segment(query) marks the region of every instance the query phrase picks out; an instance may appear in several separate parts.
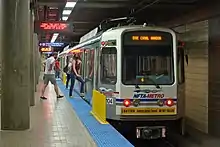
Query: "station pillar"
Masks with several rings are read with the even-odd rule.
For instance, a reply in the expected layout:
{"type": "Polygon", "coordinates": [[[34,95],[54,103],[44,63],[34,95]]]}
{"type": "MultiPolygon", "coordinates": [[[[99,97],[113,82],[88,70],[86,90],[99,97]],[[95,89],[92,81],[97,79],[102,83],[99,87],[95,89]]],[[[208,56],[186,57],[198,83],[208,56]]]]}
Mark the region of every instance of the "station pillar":
{"type": "Polygon", "coordinates": [[[29,46],[30,52],[30,106],[34,106],[35,104],[35,88],[36,84],[35,79],[35,69],[36,71],[35,64],[35,49],[33,41],[34,29],[34,16],[32,11],[30,9],[29,12],[30,10],[29,15],[30,15],[29,18],[30,18],[29,22],[30,26],[29,31],[30,31],[29,33],[30,37],[29,35],[29,41],[27,41],[31,44],[29,46]]]}
{"type": "Polygon", "coordinates": [[[34,39],[34,45],[35,59],[34,57],[35,61],[35,70],[36,68],[35,72],[35,76],[36,86],[35,90],[37,91],[37,85],[39,82],[40,71],[39,66],[40,62],[39,64],[39,51],[38,46],[39,42],[38,41],[38,37],[36,33],[35,32],[33,37],[34,39]]]}
{"type": "Polygon", "coordinates": [[[1,130],[25,130],[30,128],[30,86],[31,88],[29,74],[30,76],[30,49],[27,44],[29,33],[28,26],[29,28],[29,0],[4,0],[3,7],[3,32],[2,52],[2,87],[1,112],[1,130]]]}

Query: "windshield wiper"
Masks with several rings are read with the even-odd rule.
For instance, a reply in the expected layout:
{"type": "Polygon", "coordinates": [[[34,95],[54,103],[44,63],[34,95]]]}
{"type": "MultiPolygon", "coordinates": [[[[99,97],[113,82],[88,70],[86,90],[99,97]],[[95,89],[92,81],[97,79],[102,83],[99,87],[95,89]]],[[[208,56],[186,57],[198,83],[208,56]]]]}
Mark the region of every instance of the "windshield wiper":
{"type": "Polygon", "coordinates": [[[154,84],[157,89],[161,89],[161,87],[149,76],[136,76],[136,88],[140,88],[138,84],[138,79],[145,78],[149,80],[154,84]]]}

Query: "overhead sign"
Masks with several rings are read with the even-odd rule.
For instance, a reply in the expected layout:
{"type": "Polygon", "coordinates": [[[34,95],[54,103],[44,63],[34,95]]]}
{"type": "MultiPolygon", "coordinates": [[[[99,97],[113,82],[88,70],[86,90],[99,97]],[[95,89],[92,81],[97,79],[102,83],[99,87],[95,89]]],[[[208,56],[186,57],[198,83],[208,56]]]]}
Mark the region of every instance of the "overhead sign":
{"type": "Polygon", "coordinates": [[[41,47],[40,50],[40,52],[52,52],[52,48],[48,47],[41,47]]]}
{"type": "Polygon", "coordinates": [[[63,43],[39,43],[39,46],[47,47],[51,46],[52,47],[61,47],[65,44],[63,43]]]}
{"type": "Polygon", "coordinates": [[[35,33],[46,32],[57,33],[72,32],[73,30],[73,24],[68,22],[62,21],[35,21],[34,25],[35,33]]]}

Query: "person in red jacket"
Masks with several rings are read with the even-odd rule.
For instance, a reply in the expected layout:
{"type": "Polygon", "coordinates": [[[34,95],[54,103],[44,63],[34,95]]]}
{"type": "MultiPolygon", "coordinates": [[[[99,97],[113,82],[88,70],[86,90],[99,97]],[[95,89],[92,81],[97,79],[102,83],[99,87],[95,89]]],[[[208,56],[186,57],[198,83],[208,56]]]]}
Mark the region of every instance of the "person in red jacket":
{"type": "Polygon", "coordinates": [[[61,72],[60,67],[60,61],[59,63],[60,59],[57,59],[55,62],[55,77],[57,78],[61,78],[59,77],[60,75],[60,70],[61,72]]]}

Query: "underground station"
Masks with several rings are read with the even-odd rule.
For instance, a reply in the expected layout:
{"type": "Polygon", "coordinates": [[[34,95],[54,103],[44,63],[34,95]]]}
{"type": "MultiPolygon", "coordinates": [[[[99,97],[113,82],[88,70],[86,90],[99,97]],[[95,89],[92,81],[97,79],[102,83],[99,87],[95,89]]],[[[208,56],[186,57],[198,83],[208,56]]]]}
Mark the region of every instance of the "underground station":
{"type": "Polygon", "coordinates": [[[219,42],[220,32],[220,2],[216,0],[80,0],[0,0],[0,110],[1,114],[0,121],[0,147],[128,147],[220,147],[220,141],[220,72],[219,68],[220,58],[219,42]]]}

